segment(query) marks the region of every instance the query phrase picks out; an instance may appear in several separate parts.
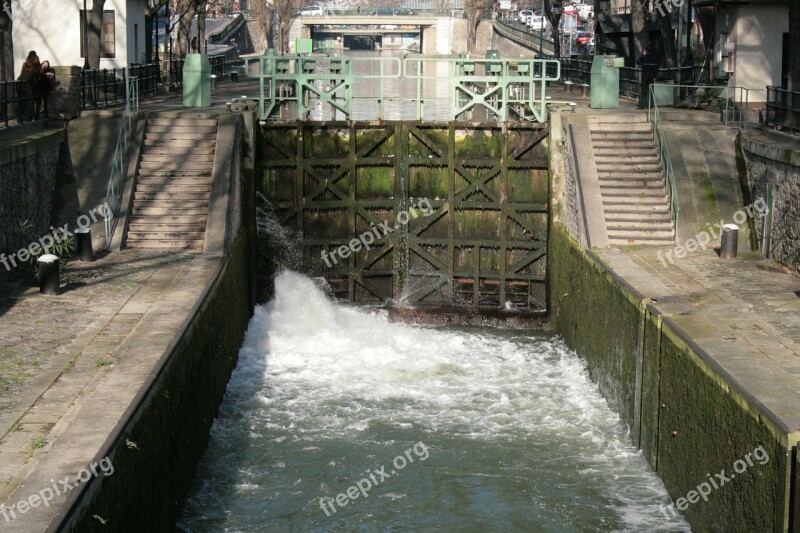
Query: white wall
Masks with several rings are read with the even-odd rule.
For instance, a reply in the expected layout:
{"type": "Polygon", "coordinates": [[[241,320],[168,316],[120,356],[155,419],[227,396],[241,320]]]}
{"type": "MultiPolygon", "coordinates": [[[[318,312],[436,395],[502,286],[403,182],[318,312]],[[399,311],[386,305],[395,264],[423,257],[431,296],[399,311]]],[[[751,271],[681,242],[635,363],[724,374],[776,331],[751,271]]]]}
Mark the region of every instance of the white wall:
{"type": "Polygon", "coordinates": [[[749,89],[749,103],[766,102],[766,85],[780,85],[781,81],[782,49],[783,33],[788,32],[788,4],[777,4],[759,3],[760,4],[721,9],[718,15],[718,33],[729,32],[729,41],[734,43],[734,69],[728,85],[745,87],[749,89]]]}
{"type": "MultiPolygon", "coordinates": [[[[49,60],[51,65],[68,66],[72,65],[83,66],[84,62],[80,55],[80,12],[83,8],[83,0],[12,0],[13,25],[14,65],[17,76],[29,51],[34,49],[42,60],[49,60]]],[[[138,62],[145,49],[145,22],[144,17],[146,0],[106,0],[104,10],[115,10],[115,59],[101,59],[100,68],[117,68],[127,66],[129,62],[138,62]],[[140,58],[134,58],[134,41],[133,37],[134,25],[138,23],[140,58]]],[[[92,0],[87,0],[87,8],[91,9],[92,0]]]]}

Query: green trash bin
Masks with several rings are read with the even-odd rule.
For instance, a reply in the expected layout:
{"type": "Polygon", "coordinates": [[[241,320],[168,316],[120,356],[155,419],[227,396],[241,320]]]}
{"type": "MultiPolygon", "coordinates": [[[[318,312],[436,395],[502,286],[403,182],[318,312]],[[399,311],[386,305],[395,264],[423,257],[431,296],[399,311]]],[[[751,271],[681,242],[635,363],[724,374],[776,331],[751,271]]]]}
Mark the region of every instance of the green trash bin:
{"type": "Polygon", "coordinates": [[[595,55],[593,61],[591,71],[591,97],[590,104],[593,109],[611,109],[619,107],[619,67],[623,65],[622,58],[608,55],[595,55]]]}
{"type": "Polygon", "coordinates": [[[185,59],[183,69],[183,107],[209,107],[211,104],[211,66],[206,54],[188,54],[185,59]]]}

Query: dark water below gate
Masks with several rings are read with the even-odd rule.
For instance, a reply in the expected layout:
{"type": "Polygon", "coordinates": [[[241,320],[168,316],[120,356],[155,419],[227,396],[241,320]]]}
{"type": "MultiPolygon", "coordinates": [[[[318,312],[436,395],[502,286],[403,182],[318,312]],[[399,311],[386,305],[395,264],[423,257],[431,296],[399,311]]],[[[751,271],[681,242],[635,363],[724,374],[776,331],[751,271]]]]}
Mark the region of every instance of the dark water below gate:
{"type": "Polygon", "coordinates": [[[178,527],[185,531],[688,531],[683,519],[666,520],[658,506],[670,502],[662,484],[629,442],[625,427],[602,399],[579,358],[554,336],[486,329],[434,329],[389,323],[384,312],[341,306],[330,301],[314,281],[299,274],[283,273],[276,281],[276,299],[256,310],[205,455],[178,527]]]}

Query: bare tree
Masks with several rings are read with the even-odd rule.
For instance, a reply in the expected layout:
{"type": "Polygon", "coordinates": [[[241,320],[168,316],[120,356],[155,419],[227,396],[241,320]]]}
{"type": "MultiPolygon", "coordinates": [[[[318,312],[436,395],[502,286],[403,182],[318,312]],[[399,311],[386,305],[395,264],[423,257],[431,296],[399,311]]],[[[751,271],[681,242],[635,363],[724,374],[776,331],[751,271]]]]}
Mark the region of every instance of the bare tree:
{"type": "Polygon", "coordinates": [[[477,29],[480,22],[483,17],[491,8],[491,0],[463,0],[464,10],[467,20],[467,46],[469,52],[474,52],[477,38],[477,29]]]}
{"type": "Polygon", "coordinates": [[[633,0],[631,4],[631,9],[632,29],[634,40],[634,55],[637,59],[643,54],[644,50],[649,44],[649,16],[644,4],[648,0],[633,0]]]}
{"type": "Polygon", "coordinates": [[[288,50],[289,37],[288,36],[290,27],[296,11],[300,6],[299,0],[274,0],[274,7],[278,22],[278,41],[276,45],[280,53],[286,53],[288,50]]]}
{"type": "Polygon", "coordinates": [[[552,0],[543,0],[543,6],[544,14],[548,21],[552,30],[552,34],[554,45],[554,56],[561,57],[560,21],[561,17],[560,6],[560,2],[552,0]],[[552,6],[558,5],[558,12],[556,13],[552,6]]]}
{"type": "MultiPolygon", "coordinates": [[[[666,68],[676,68],[677,66],[675,37],[671,21],[671,17],[672,9],[662,10],[656,10],[660,29],[663,51],[664,51],[666,68]]],[[[672,7],[671,2],[668,6],[672,7]]]]}
{"type": "Polygon", "coordinates": [[[11,0],[4,0],[2,3],[2,11],[0,14],[0,76],[2,76],[2,80],[14,80],[15,76],[12,35],[12,30],[13,22],[12,15],[11,0]]]}
{"type": "Polygon", "coordinates": [[[272,18],[272,9],[267,7],[265,0],[255,0],[251,6],[251,10],[256,21],[260,39],[259,44],[265,41],[267,46],[273,48],[274,46],[274,37],[272,33],[272,24],[270,23],[272,18]]]}
{"type": "Polygon", "coordinates": [[[176,13],[178,16],[178,33],[175,53],[177,57],[183,57],[191,51],[191,27],[192,21],[196,12],[197,6],[196,0],[178,0],[176,8],[176,13]]]}

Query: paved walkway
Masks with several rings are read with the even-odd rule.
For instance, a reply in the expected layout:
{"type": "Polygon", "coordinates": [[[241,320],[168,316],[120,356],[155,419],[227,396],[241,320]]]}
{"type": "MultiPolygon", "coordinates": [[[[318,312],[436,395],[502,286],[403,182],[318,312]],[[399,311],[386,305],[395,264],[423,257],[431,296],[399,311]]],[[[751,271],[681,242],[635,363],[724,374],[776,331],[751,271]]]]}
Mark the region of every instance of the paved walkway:
{"type": "Polygon", "coordinates": [[[162,297],[174,278],[186,269],[193,254],[125,252],[100,257],[92,263],[70,262],[62,276],[62,293],[57,296],[41,296],[36,288],[19,288],[0,295],[0,439],[0,503],[17,486],[38,456],[37,451],[54,439],[50,432],[66,413],[80,406],[83,393],[93,388],[106,375],[113,371],[118,360],[117,349],[138,326],[146,314],[162,297]]]}
{"type": "Polygon", "coordinates": [[[800,277],[753,252],[740,253],[737,259],[721,259],[711,248],[693,253],[672,263],[661,259],[667,250],[655,247],[624,247],[620,249],[595,250],[598,256],[618,274],[646,297],[656,300],[655,306],[671,319],[745,389],[787,425],[790,431],[800,430],[800,277]]]}

